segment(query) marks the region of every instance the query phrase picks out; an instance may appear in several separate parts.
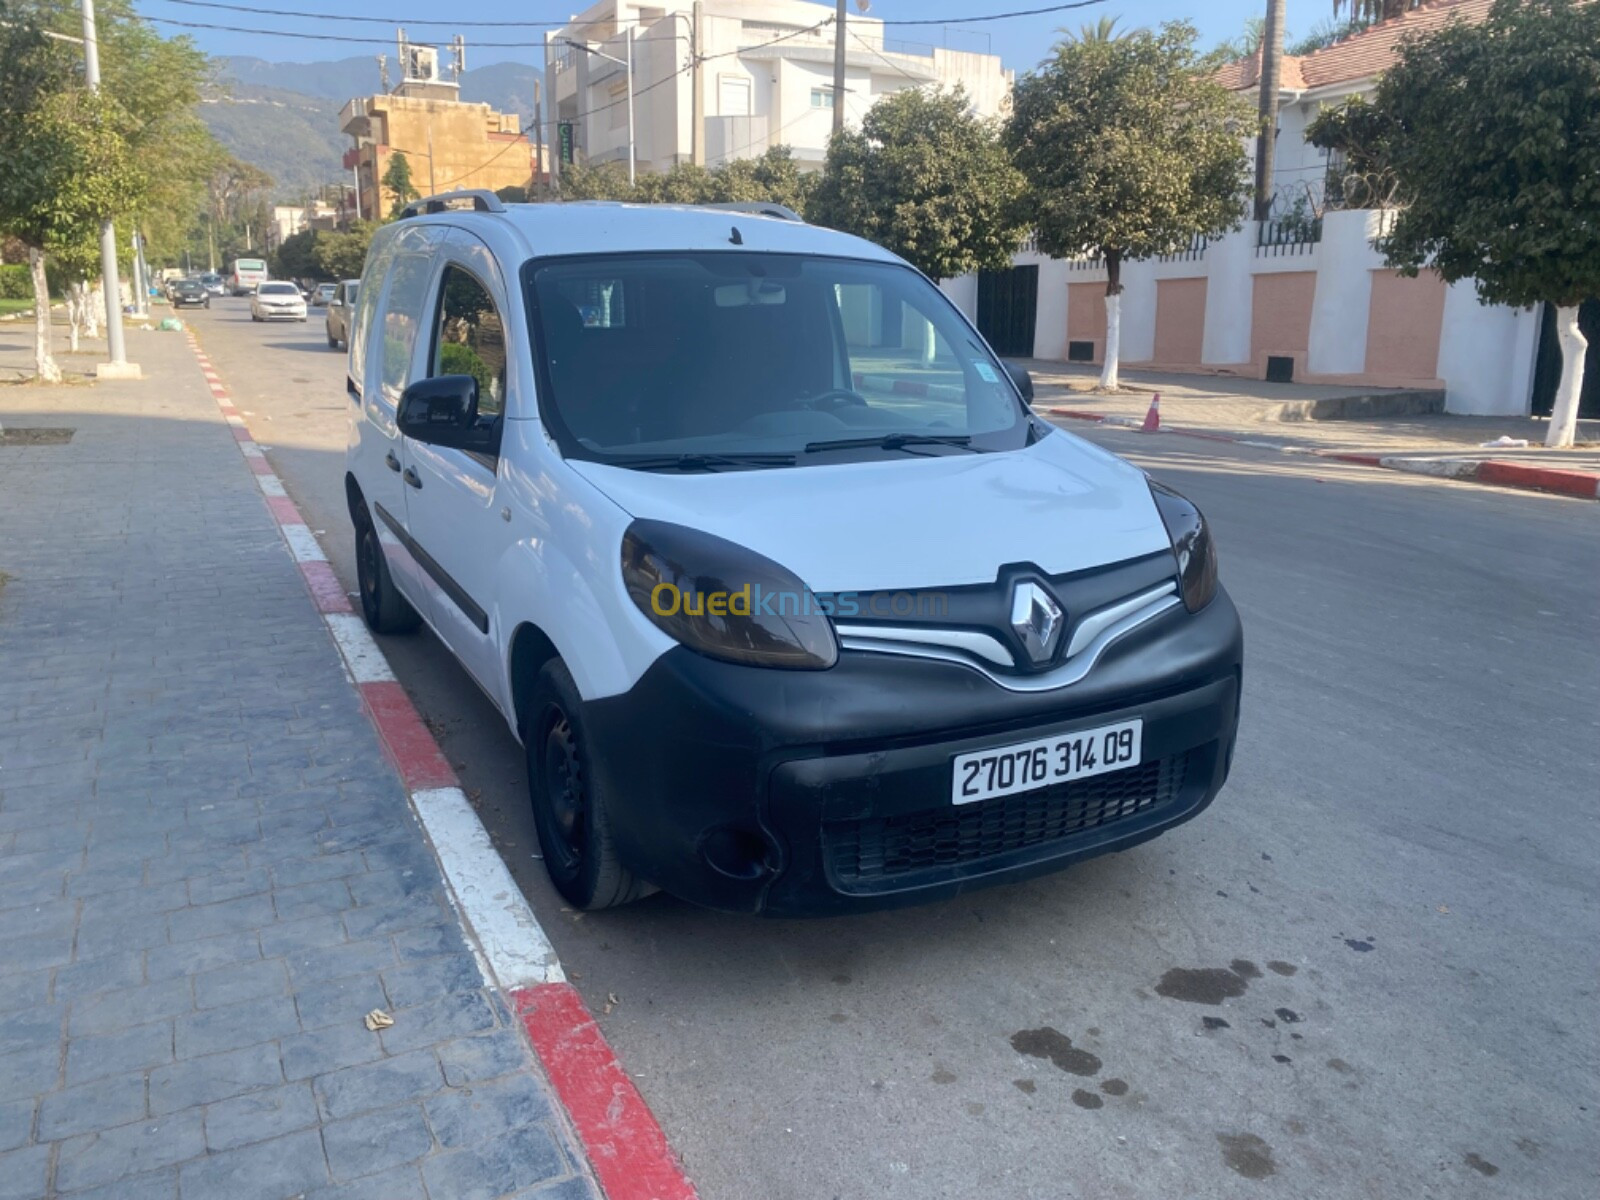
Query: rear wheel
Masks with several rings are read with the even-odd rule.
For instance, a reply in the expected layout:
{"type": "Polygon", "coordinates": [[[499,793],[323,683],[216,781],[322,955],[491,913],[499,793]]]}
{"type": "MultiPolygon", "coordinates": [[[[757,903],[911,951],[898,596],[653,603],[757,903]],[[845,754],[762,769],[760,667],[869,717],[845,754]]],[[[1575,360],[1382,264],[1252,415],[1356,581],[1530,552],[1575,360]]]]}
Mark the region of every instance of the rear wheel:
{"type": "Polygon", "coordinates": [[[591,911],[619,905],[646,896],[655,889],[637,878],[620,863],[614,844],[605,789],[592,768],[581,699],[566,665],[554,658],[541,668],[529,701],[523,732],[531,805],[546,869],[557,891],[577,909],[591,911]]]}
{"type": "Polygon", "coordinates": [[[419,614],[395,586],[389,572],[377,532],[370,518],[363,510],[356,529],[358,584],[363,615],[368,626],[375,632],[383,634],[400,634],[414,631],[420,622],[419,614]]]}

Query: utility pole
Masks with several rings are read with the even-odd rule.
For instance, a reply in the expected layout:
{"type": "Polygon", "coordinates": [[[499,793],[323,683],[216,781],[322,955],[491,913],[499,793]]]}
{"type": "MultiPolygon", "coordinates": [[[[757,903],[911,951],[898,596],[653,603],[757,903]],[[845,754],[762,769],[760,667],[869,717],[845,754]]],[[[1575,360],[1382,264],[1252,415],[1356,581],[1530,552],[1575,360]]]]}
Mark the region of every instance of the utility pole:
{"type": "Polygon", "coordinates": [[[836,136],[844,131],[846,68],[846,22],[847,0],[837,0],[835,21],[836,29],[834,56],[833,102],[833,115],[832,132],[836,136]]]}
{"type": "Polygon", "coordinates": [[[545,172],[544,155],[544,137],[542,115],[542,80],[536,78],[534,82],[534,120],[535,142],[535,159],[532,183],[529,199],[535,199],[535,193],[541,184],[541,175],[545,172]]]}
{"type": "Polygon", "coordinates": [[[1259,93],[1259,129],[1257,146],[1254,218],[1257,222],[1270,219],[1272,199],[1275,150],[1281,82],[1285,12],[1285,0],[1269,0],[1260,50],[1261,64],[1258,83],[1259,93]]]}
{"type": "Polygon", "coordinates": [[[703,46],[702,35],[704,14],[701,0],[694,0],[691,29],[692,92],[691,160],[694,165],[703,166],[705,158],[704,143],[705,101],[703,81],[703,46]]]}
{"type": "MultiPolygon", "coordinates": [[[[138,365],[127,361],[120,297],[116,236],[113,220],[102,221],[100,239],[102,270],[102,282],[107,311],[107,337],[110,362],[96,366],[96,376],[104,378],[138,378],[142,376],[138,365]]],[[[100,74],[96,25],[93,0],[81,0],[86,84],[92,92],[99,92],[100,74]]]]}

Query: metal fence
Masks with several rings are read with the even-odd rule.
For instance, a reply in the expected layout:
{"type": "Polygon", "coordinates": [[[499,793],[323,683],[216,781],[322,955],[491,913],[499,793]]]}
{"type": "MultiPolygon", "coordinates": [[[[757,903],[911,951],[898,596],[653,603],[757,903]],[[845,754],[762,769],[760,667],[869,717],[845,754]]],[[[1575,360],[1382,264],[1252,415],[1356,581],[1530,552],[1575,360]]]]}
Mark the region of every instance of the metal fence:
{"type": "Polygon", "coordinates": [[[1203,234],[1195,234],[1186,245],[1176,248],[1169,253],[1156,256],[1158,261],[1163,263],[1180,262],[1195,262],[1202,261],[1210,240],[1203,234]]]}
{"type": "Polygon", "coordinates": [[[1256,256],[1276,257],[1312,253],[1322,236],[1322,217],[1295,215],[1282,220],[1270,220],[1258,222],[1256,256]]]}

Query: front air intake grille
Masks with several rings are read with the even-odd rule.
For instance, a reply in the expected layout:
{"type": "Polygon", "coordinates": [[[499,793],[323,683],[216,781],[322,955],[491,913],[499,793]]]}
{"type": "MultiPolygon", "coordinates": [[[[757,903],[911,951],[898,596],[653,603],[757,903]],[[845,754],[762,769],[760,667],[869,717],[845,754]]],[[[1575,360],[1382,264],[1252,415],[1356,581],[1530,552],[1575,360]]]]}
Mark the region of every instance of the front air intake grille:
{"type": "Polygon", "coordinates": [[[842,885],[867,883],[960,865],[975,864],[1016,851],[1061,843],[1170,804],[1182,790],[1189,755],[1180,754],[1110,773],[1034,791],[963,806],[951,806],[888,817],[825,824],[824,847],[834,879],[842,885]]]}

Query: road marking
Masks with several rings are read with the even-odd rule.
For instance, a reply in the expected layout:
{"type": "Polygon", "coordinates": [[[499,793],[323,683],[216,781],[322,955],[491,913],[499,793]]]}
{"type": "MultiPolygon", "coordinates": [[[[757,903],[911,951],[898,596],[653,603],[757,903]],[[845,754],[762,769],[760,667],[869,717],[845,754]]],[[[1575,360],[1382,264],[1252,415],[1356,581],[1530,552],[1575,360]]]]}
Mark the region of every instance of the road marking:
{"type": "Polygon", "coordinates": [[[386,682],[392,684],[396,680],[385,657],[372,638],[363,619],[352,614],[323,614],[353,680],[358,684],[386,682]]]}
{"type": "Polygon", "coordinates": [[[562,982],[566,979],[556,954],[476,813],[459,787],[417,789],[411,796],[441,860],[450,865],[449,881],[464,910],[472,914],[472,924],[492,972],[503,989],[562,982]]]}
{"type": "Polygon", "coordinates": [[[256,476],[257,482],[264,494],[271,497],[285,497],[286,492],[280,478],[274,474],[261,474],[256,476]]]}
{"type": "Polygon", "coordinates": [[[290,524],[281,527],[296,562],[327,561],[325,553],[305,524],[290,524]]]}

